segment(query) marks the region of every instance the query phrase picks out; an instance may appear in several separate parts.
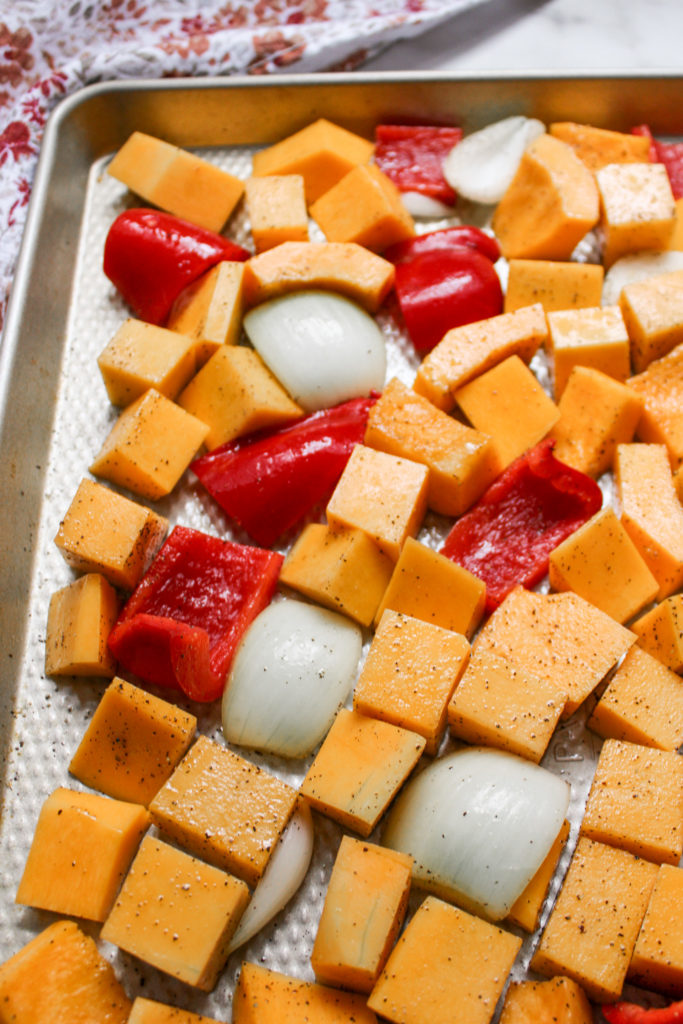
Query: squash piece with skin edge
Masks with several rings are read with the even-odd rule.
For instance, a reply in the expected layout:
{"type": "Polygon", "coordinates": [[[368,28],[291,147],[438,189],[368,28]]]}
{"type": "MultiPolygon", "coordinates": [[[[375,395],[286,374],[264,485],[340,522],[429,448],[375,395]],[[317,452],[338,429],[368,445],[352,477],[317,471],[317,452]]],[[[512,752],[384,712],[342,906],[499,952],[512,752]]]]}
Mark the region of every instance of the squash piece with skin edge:
{"type": "Polygon", "coordinates": [[[395,273],[393,264],[355,243],[285,242],[245,262],[244,291],[245,306],[251,307],[289,292],[316,289],[326,289],[343,295],[357,302],[370,313],[376,313],[393,286],[395,273]]]}
{"type": "Polygon", "coordinates": [[[577,244],[599,220],[599,199],[594,177],[569,145],[545,133],[531,143],[524,152],[514,178],[495,210],[492,226],[505,258],[531,258],[551,260],[568,260],[577,244]]]}

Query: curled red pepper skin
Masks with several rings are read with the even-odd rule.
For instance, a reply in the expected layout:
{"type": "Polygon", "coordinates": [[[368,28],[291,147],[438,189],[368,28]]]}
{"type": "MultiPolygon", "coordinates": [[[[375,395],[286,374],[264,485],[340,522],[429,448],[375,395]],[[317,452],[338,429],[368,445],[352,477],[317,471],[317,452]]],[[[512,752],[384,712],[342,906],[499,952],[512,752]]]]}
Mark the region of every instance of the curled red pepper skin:
{"type": "Polygon", "coordinates": [[[134,208],[122,212],[111,225],[104,246],[103,269],[136,316],[141,320],[158,325],[164,323],[175,299],[183,289],[222,260],[244,261],[251,255],[247,250],[218,234],[163,212],[145,208],[134,208]]]}
{"type": "Polygon", "coordinates": [[[363,440],[369,410],[374,401],[373,397],[354,399],[332,408],[318,411],[294,423],[273,431],[263,431],[224,445],[195,460],[191,467],[203,485],[228,515],[238,522],[254,541],[265,547],[271,547],[283,533],[300,522],[307,512],[330,496],[355,445],[363,440]]]}
{"type": "Polygon", "coordinates": [[[376,142],[374,160],[383,172],[404,192],[411,191],[423,194],[451,206],[455,203],[456,194],[443,176],[443,162],[450,151],[462,138],[462,129],[455,127],[446,127],[384,124],[376,126],[375,133],[376,142]]]}
{"type": "Polygon", "coordinates": [[[457,248],[474,249],[494,263],[500,258],[501,252],[497,240],[491,235],[472,225],[458,225],[411,237],[393,244],[384,251],[383,257],[397,265],[427,253],[457,248]]]}
{"type": "Polygon", "coordinates": [[[635,1004],[625,1001],[614,1004],[601,1006],[602,1012],[608,1024],[683,1024],[683,1001],[672,1003],[668,1007],[647,1009],[635,1004]]]}
{"type": "Polygon", "coordinates": [[[661,163],[666,167],[673,194],[675,199],[683,198],[683,143],[675,143],[661,142],[654,137],[648,125],[640,125],[632,129],[633,134],[644,136],[650,140],[650,161],[661,163]]]}
{"type": "Polygon", "coordinates": [[[223,540],[190,528],[176,526],[124,607],[109,637],[109,647],[121,667],[151,684],[181,691],[193,701],[206,702],[220,698],[235,650],[246,628],[270,601],[275,590],[283,558],[280,554],[223,540]]]}
{"type": "Polygon", "coordinates": [[[503,295],[499,278],[491,260],[476,249],[462,247],[450,249],[438,249],[422,253],[411,260],[396,265],[395,290],[407,331],[418,353],[426,353],[439,343],[448,331],[459,326],[499,315],[503,307],[503,295]]]}
{"type": "Polygon", "coordinates": [[[487,587],[486,610],[491,613],[516,585],[532,586],[540,581],[548,570],[548,555],[553,549],[602,507],[602,494],[598,485],[592,478],[562,463],[553,456],[553,440],[545,440],[514,461],[489,487],[475,505],[457,520],[444,542],[442,553],[484,581],[487,587]]]}

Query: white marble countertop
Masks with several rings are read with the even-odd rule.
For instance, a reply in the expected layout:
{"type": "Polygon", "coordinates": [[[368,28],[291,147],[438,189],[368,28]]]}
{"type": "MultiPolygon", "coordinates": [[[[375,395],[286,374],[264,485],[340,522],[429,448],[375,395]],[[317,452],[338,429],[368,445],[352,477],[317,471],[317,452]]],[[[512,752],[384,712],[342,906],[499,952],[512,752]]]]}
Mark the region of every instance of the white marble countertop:
{"type": "Polygon", "coordinates": [[[683,0],[489,0],[482,5],[454,16],[441,26],[410,41],[397,43],[365,64],[362,69],[371,71],[416,70],[450,71],[559,70],[631,71],[638,69],[683,70],[681,43],[683,35],[683,0]]]}

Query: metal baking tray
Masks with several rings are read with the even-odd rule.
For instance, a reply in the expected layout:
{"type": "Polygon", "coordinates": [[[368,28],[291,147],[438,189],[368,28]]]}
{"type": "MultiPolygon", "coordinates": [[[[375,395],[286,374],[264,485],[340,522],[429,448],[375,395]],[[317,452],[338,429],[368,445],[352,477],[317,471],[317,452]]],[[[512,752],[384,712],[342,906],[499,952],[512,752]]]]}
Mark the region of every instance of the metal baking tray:
{"type": "MultiPolygon", "coordinates": [[[[77,785],[68,775],[67,765],[103,689],[102,681],[45,679],[43,664],[47,607],[51,593],[73,577],[52,543],[58,524],[114,418],[99,376],[95,359],[127,313],[100,268],[105,234],[114,216],[133,200],[104,170],[108,159],[135,129],[197,151],[245,178],[249,173],[251,153],[323,116],[370,138],[377,123],[394,119],[457,123],[468,131],[512,113],[523,113],[545,121],[574,120],[624,130],[646,121],[660,138],[683,136],[683,77],[674,72],[656,75],[519,74],[366,74],[121,82],[90,86],[63,102],[49,120],[41,152],[0,355],[0,764],[3,785],[0,809],[0,963],[52,921],[55,916],[14,905],[14,897],[41,803],[57,785],[77,785]]],[[[212,995],[200,994],[102,943],[132,999],[138,993],[229,1021],[231,995],[242,957],[312,980],[309,955],[340,830],[318,815],[313,864],[300,893],[269,928],[233,956],[212,995]]],[[[592,773],[596,743],[579,714],[560,728],[547,755],[555,769],[571,778],[574,792],[573,817],[576,826],[592,773]]],[[[188,483],[156,507],[173,520],[228,536],[228,521],[188,483]]],[[[387,321],[392,373],[411,376],[417,364],[398,329],[387,321]]],[[[220,737],[220,720],[217,708],[200,709],[200,731],[220,737]]],[[[307,767],[270,759],[271,770],[297,784],[307,767]]],[[[525,940],[514,974],[523,975],[533,950],[534,938],[525,940]]],[[[237,214],[227,232],[238,241],[249,243],[246,227],[237,214]]],[[[84,926],[97,938],[99,926],[84,926]]]]}

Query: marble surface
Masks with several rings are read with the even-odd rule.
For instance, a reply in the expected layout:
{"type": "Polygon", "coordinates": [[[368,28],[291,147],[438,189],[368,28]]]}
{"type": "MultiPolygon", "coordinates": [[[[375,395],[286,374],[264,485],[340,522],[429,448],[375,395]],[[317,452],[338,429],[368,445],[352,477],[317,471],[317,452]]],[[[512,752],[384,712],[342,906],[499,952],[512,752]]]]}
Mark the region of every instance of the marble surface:
{"type": "Polygon", "coordinates": [[[498,70],[558,70],[587,69],[601,71],[647,69],[683,70],[681,39],[683,35],[683,0],[489,0],[485,4],[454,16],[443,25],[408,42],[397,43],[364,65],[364,70],[383,71],[419,69],[439,71],[498,70]]]}

